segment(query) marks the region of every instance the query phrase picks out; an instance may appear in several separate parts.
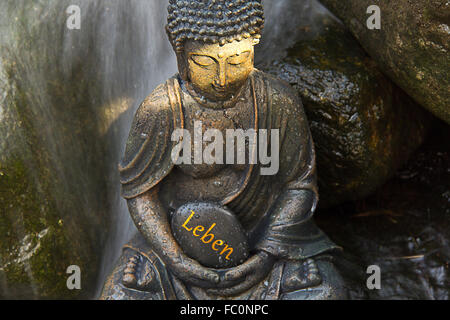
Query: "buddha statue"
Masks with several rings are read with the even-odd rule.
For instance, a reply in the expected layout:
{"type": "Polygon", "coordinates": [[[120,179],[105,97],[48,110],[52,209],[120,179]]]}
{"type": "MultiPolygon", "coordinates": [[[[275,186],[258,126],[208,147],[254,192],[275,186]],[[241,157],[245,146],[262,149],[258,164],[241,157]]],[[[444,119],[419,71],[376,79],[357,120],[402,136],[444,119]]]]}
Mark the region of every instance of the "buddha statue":
{"type": "MultiPolygon", "coordinates": [[[[178,299],[182,300],[235,299],[270,300],[339,299],[346,298],[344,284],[333,262],[339,248],[314,224],[313,217],[318,201],[314,145],[300,98],[289,84],[254,68],[254,48],[259,42],[264,23],[262,0],[209,0],[183,1],[169,0],[167,32],[171,43],[176,53],[179,73],[155,89],[140,106],[134,119],[123,159],[119,166],[123,197],[127,200],[130,214],[139,232],[124,248],[116,267],[105,283],[101,299],[178,299]],[[212,224],[211,234],[220,227],[224,235],[233,233],[235,229],[227,231],[222,214],[239,224],[248,240],[248,257],[225,268],[208,265],[188,254],[174,235],[172,220],[181,208],[190,208],[183,227],[197,236],[212,224]],[[177,153],[181,139],[173,139],[175,131],[180,130],[186,135],[203,134],[212,129],[216,136],[235,130],[263,132],[273,153],[277,152],[278,163],[274,170],[263,173],[268,162],[256,161],[226,161],[221,158],[233,159],[228,148],[223,156],[216,150],[216,161],[178,161],[180,157],[189,160],[203,155],[194,148],[208,147],[208,138],[192,144],[192,149],[177,153]],[[193,227],[191,217],[199,212],[212,213],[206,220],[210,225],[193,227]]],[[[254,152],[254,143],[247,141],[242,146],[247,160],[254,152]]],[[[223,240],[208,243],[208,249],[217,251],[223,240]]],[[[223,260],[230,255],[222,254],[223,260]]]]}

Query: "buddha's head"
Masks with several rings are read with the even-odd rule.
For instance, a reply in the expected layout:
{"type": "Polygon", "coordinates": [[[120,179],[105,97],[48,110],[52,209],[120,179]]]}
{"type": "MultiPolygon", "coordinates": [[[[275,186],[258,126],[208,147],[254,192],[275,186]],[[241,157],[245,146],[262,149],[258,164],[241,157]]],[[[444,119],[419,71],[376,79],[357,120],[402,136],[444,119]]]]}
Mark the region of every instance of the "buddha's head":
{"type": "Polygon", "coordinates": [[[170,0],[167,33],[177,56],[179,71],[182,78],[190,83],[198,94],[215,101],[226,100],[237,93],[246,82],[254,67],[254,46],[259,43],[264,23],[263,7],[260,0],[194,0],[188,1],[170,0]]]}

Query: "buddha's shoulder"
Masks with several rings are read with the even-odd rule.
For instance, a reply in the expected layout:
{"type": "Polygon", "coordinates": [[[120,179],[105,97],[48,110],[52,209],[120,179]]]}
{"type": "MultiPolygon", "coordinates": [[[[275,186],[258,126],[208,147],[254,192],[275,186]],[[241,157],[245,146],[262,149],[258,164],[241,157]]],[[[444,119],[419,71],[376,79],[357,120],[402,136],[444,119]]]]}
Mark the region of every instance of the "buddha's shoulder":
{"type": "Polygon", "coordinates": [[[273,99],[280,100],[286,100],[286,102],[290,104],[290,103],[299,102],[300,99],[298,93],[288,82],[268,73],[255,69],[253,73],[256,80],[261,82],[265,84],[266,89],[273,99]]]}
{"type": "Polygon", "coordinates": [[[302,109],[302,105],[301,100],[298,93],[288,82],[277,77],[259,70],[255,69],[253,73],[256,80],[264,84],[266,92],[271,98],[273,102],[278,104],[281,106],[285,106],[290,108],[295,107],[302,109]]]}
{"type": "Polygon", "coordinates": [[[135,115],[135,123],[139,123],[151,121],[154,121],[158,119],[168,118],[172,118],[172,108],[170,102],[168,90],[169,83],[171,79],[168,81],[157,86],[150,95],[148,95],[140,105],[135,115]]]}
{"type": "Polygon", "coordinates": [[[140,109],[144,109],[150,111],[157,112],[160,110],[164,110],[170,108],[170,102],[168,94],[168,81],[159,85],[154,89],[152,93],[148,95],[140,105],[140,109]]]}

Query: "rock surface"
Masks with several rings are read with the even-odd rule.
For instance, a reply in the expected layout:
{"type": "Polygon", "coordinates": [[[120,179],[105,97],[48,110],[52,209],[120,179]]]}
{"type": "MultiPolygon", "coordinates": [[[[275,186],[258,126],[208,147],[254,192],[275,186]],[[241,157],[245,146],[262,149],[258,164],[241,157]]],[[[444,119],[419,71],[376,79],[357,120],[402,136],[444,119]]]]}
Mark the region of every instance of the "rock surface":
{"type": "Polygon", "coordinates": [[[57,39],[65,29],[56,30],[55,25],[64,25],[65,9],[62,3],[48,7],[42,3],[30,2],[0,4],[2,27],[2,38],[0,42],[0,89],[1,95],[0,106],[0,298],[52,299],[88,297],[92,295],[96,282],[98,268],[108,226],[107,216],[105,170],[102,163],[105,151],[99,141],[99,124],[93,111],[90,107],[88,92],[90,88],[96,88],[94,82],[85,78],[81,60],[76,61],[68,74],[60,68],[59,60],[65,44],[57,39]],[[68,290],[66,283],[69,276],[66,271],[72,264],[81,268],[81,290],[68,290]],[[39,18],[46,14],[55,20],[39,18]]]}
{"type": "Polygon", "coordinates": [[[396,175],[373,195],[367,199],[322,212],[318,216],[318,224],[337,243],[344,248],[345,258],[341,266],[341,273],[347,282],[352,299],[449,300],[450,293],[450,146],[447,142],[450,138],[450,127],[443,122],[435,125],[425,144],[415,153],[406,166],[402,167],[396,175]],[[366,271],[369,265],[378,265],[381,270],[381,290],[369,290],[365,284],[368,276],[366,271]]]}
{"type": "Polygon", "coordinates": [[[378,64],[382,71],[419,103],[444,121],[450,124],[450,61],[449,57],[450,43],[450,5],[448,1],[438,0],[404,0],[375,2],[371,0],[321,0],[331,11],[344,21],[346,25],[357,38],[364,48],[378,64]],[[366,13],[368,7],[375,4],[381,9],[381,30],[368,30],[367,21],[370,15],[366,13]]]}
{"type": "Polygon", "coordinates": [[[303,101],[316,147],[321,205],[326,207],[363,198],[369,195],[392,176],[397,168],[406,162],[409,156],[421,143],[426,133],[429,118],[416,103],[379,71],[374,61],[369,58],[345,27],[327,13],[314,14],[313,28],[306,25],[301,27],[296,43],[285,53],[284,57],[261,65],[260,68],[285,80],[297,89],[303,101]]]}
{"type": "MultiPolygon", "coordinates": [[[[0,1],[0,298],[58,299],[73,298],[92,298],[103,283],[101,276],[107,274],[127,237],[129,216],[124,203],[120,202],[117,166],[132,119],[134,99],[141,101],[156,84],[161,82],[169,75],[162,73],[157,77],[149,77],[148,72],[160,73],[160,68],[165,70],[167,54],[159,61],[144,49],[150,41],[169,52],[170,47],[161,27],[161,43],[155,34],[151,39],[146,30],[163,23],[163,18],[148,19],[148,5],[154,6],[160,13],[166,4],[137,1],[132,4],[118,0],[78,2],[81,9],[81,30],[71,30],[66,27],[67,8],[74,3],[69,0],[47,1],[0,1]],[[81,290],[69,290],[66,285],[67,278],[66,269],[72,265],[78,265],[81,270],[81,290]],[[147,58],[155,61],[155,67],[142,68],[147,58]],[[134,30],[143,30],[138,36],[134,30]],[[112,224],[116,230],[110,233],[112,224]]],[[[167,74],[174,73],[168,67],[167,74]]]]}
{"type": "Polygon", "coordinates": [[[211,204],[203,203],[196,204],[188,204],[179,208],[172,218],[172,231],[176,239],[186,254],[200,263],[204,266],[219,269],[224,269],[234,267],[245,262],[249,255],[249,251],[248,240],[244,230],[236,217],[229,211],[211,204]],[[232,248],[232,252],[227,251],[222,253],[222,249],[232,248]],[[218,240],[214,249],[213,245],[218,240]]]}

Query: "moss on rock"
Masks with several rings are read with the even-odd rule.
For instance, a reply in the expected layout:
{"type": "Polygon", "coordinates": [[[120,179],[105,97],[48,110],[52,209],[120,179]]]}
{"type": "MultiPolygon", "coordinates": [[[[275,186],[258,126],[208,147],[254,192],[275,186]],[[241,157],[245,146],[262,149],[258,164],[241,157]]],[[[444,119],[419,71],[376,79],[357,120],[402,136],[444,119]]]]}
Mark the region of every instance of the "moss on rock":
{"type": "Polygon", "coordinates": [[[1,25],[2,33],[0,40],[0,142],[0,298],[59,299],[92,297],[96,289],[101,257],[109,225],[107,193],[107,178],[110,167],[107,163],[107,144],[105,140],[102,113],[94,98],[101,95],[98,77],[102,76],[91,71],[96,63],[95,56],[81,55],[73,58],[64,70],[61,58],[64,52],[65,12],[68,2],[60,1],[49,4],[45,2],[18,1],[2,3],[0,20],[8,22],[1,25]],[[81,268],[82,290],[69,290],[66,285],[67,277],[66,270],[71,265],[77,265],[81,268]]]}
{"type": "Polygon", "coordinates": [[[382,1],[376,4],[381,8],[381,30],[368,30],[367,21],[370,15],[366,13],[368,7],[375,4],[372,0],[319,0],[342,20],[369,54],[377,63],[382,71],[387,74],[390,78],[421,105],[446,122],[450,124],[450,79],[448,75],[450,71],[449,55],[450,45],[450,28],[448,24],[450,13],[448,2],[439,0],[414,0],[382,1]]]}
{"type": "Polygon", "coordinates": [[[319,182],[322,206],[329,206],[366,197],[384,183],[421,143],[425,135],[429,117],[410,98],[379,71],[374,61],[368,57],[350,33],[339,23],[330,17],[321,16],[317,23],[323,27],[317,34],[306,35],[288,50],[286,57],[265,65],[263,69],[287,81],[297,89],[303,100],[310,124],[317,151],[319,182]]]}

